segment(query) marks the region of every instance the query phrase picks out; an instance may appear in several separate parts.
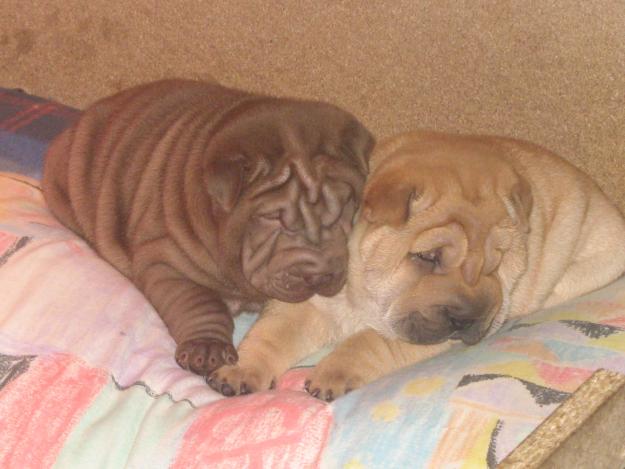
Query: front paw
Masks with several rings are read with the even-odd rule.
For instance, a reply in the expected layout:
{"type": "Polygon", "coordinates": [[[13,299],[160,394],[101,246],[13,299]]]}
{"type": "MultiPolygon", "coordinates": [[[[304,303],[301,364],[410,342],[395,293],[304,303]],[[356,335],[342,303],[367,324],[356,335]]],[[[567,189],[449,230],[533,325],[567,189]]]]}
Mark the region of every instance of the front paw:
{"type": "Polygon", "coordinates": [[[306,391],[312,396],[328,402],[330,402],[343,395],[366,384],[366,381],[361,374],[342,363],[332,363],[332,360],[322,360],[313,370],[310,376],[306,381],[304,386],[306,391]]]}
{"type": "Polygon", "coordinates": [[[238,395],[246,394],[274,388],[276,383],[275,377],[267,370],[259,368],[249,367],[242,367],[238,365],[226,365],[216,370],[207,378],[207,382],[211,388],[228,397],[238,395]]]}
{"type": "Polygon", "coordinates": [[[238,358],[236,350],[232,344],[212,339],[195,339],[181,343],[177,347],[175,357],[178,364],[185,369],[190,370],[199,375],[206,376],[216,369],[225,364],[233,364],[237,362],[238,358]]]}

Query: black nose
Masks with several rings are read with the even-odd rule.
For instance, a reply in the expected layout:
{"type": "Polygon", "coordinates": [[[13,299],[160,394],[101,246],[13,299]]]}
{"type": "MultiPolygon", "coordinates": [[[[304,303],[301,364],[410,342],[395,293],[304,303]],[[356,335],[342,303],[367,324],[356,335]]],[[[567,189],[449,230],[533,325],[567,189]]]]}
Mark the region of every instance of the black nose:
{"type": "Polygon", "coordinates": [[[474,325],[475,321],[476,320],[464,318],[459,318],[452,316],[448,316],[448,320],[452,327],[454,331],[464,331],[470,328],[474,325]]]}

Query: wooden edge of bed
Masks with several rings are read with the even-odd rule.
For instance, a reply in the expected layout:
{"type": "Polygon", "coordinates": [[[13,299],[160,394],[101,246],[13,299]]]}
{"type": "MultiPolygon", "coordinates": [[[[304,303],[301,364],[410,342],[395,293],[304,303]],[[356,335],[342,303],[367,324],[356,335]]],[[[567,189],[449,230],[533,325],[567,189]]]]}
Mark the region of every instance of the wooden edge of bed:
{"type": "Polygon", "coordinates": [[[625,468],[625,375],[600,368],[585,382],[496,467],[503,469],[563,468],[567,467],[600,469],[604,467],[614,469],[625,468]]]}

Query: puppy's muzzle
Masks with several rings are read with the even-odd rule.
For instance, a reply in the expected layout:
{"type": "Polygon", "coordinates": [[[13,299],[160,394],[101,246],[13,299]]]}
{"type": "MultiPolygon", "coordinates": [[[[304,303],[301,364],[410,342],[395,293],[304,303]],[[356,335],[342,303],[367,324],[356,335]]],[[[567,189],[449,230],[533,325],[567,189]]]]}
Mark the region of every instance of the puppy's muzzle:
{"type": "Polygon", "coordinates": [[[463,308],[447,305],[438,305],[434,307],[436,321],[427,319],[420,311],[410,312],[397,323],[395,328],[401,336],[406,338],[410,343],[427,345],[439,343],[449,339],[456,340],[461,340],[468,345],[472,345],[478,342],[484,334],[479,318],[481,314],[471,308],[463,308]]]}

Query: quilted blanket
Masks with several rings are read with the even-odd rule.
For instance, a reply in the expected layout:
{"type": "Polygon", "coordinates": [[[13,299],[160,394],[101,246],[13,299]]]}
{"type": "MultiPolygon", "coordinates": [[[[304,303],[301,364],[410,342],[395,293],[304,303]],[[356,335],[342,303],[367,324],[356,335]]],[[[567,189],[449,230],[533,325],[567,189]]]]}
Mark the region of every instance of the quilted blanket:
{"type": "MultiPolygon", "coordinates": [[[[179,368],[173,358],[174,344],[155,311],[129,281],[99,258],[85,243],[63,227],[50,215],[38,185],[42,154],[50,138],[74,116],[76,111],[17,92],[0,91],[0,171],[0,237],[0,468],[84,467],[179,468],[306,468],[427,468],[494,467],[599,367],[625,373],[625,279],[575,301],[508,323],[497,333],[474,347],[459,345],[444,355],[403,369],[328,404],[308,396],[301,388],[314,358],[284,375],[276,390],[233,398],[223,398],[207,387],[202,379],[179,368]],[[45,113],[28,110],[33,106],[47,106],[45,113]]],[[[244,314],[235,323],[238,342],[255,317],[244,314]]]]}

